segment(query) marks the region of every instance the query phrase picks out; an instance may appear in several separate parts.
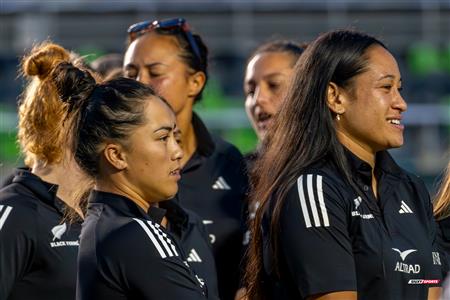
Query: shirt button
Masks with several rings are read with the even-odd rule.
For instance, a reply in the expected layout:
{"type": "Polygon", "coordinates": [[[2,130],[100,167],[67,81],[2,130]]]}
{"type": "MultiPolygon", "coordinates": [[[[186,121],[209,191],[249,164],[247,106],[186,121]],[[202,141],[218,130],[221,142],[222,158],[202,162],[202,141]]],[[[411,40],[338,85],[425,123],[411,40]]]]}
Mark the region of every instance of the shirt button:
{"type": "Polygon", "coordinates": [[[365,192],[369,191],[369,188],[366,184],[365,186],[364,184],[363,189],[365,192]]]}

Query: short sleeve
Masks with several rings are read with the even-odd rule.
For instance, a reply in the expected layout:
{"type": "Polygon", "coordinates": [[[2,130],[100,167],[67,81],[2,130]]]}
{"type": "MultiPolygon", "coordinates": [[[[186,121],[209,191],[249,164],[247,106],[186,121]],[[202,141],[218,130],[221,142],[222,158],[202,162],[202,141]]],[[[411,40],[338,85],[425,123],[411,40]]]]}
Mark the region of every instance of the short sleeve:
{"type": "Polygon", "coordinates": [[[30,266],[32,261],[33,254],[36,247],[36,234],[35,215],[34,211],[30,208],[14,203],[14,201],[0,201],[0,272],[1,276],[0,285],[0,299],[7,299],[12,290],[15,283],[22,278],[30,266]]]}
{"type": "Polygon", "coordinates": [[[302,297],[306,297],[317,294],[339,291],[357,291],[355,265],[352,250],[352,244],[348,229],[348,218],[344,200],[339,191],[327,177],[317,174],[306,174],[299,177],[297,181],[287,194],[280,217],[280,247],[292,280],[297,287],[302,297]]]}

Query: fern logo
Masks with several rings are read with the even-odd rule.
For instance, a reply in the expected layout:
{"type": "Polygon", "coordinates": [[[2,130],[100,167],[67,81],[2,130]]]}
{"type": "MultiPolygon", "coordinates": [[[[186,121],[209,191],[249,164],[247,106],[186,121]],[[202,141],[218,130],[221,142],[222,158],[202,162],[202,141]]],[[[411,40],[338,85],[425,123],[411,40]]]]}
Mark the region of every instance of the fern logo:
{"type": "Polygon", "coordinates": [[[63,224],[53,227],[51,231],[54,237],[53,236],[53,241],[55,241],[55,239],[61,239],[62,235],[66,232],[67,228],[66,223],[63,223],[63,224]]]}

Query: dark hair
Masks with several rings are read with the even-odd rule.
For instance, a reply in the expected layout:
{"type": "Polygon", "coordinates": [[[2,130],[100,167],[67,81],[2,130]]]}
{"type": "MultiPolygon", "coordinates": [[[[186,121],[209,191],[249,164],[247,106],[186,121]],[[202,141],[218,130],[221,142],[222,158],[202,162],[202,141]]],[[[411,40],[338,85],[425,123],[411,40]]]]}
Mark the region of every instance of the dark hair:
{"type": "MultiPolygon", "coordinates": [[[[119,78],[98,85],[90,74],[75,67],[69,63],[61,63],[54,71],[52,75],[61,100],[69,104],[69,110],[70,116],[68,129],[72,139],[72,151],[79,166],[92,178],[96,178],[99,173],[99,166],[102,143],[109,140],[116,141],[126,147],[128,138],[131,131],[145,122],[144,113],[145,104],[149,101],[149,97],[157,97],[152,88],[131,79],[119,78]]],[[[169,106],[166,101],[160,99],[169,106]]]]}
{"type": "Polygon", "coordinates": [[[368,59],[366,53],[369,47],[376,45],[386,48],[381,42],[370,36],[356,31],[344,30],[339,30],[322,34],[308,46],[296,65],[294,77],[285,100],[281,107],[279,114],[270,128],[263,143],[260,157],[255,164],[251,178],[254,189],[251,194],[251,201],[259,201],[261,205],[257,212],[252,228],[252,239],[247,261],[246,278],[249,299],[266,299],[266,294],[264,280],[261,221],[264,213],[268,209],[269,201],[272,208],[270,230],[271,241],[270,246],[275,258],[275,275],[280,276],[278,266],[278,236],[280,212],[287,192],[295,182],[298,176],[309,166],[325,157],[334,161],[344,178],[357,190],[350,173],[343,146],[338,141],[333,119],[333,115],[327,105],[327,91],[330,81],[343,88],[348,88],[352,86],[352,79],[366,70],[368,59]]]}
{"type": "Polygon", "coordinates": [[[308,45],[305,43],[299,44],[295,42],[287,40],[276,40],[274,41],[267,42],[257,47],[252,53],[249,57],[247,61],[247,65],[255,56],[264,53],[284,53],[289,54],[292,58],[292,65],[293,67],[300,56],[304,51],[308,45]]]}
{"type": "MultiPolygon", "coordinates": [[[[149,32],[154,32],[160,35],[166,35],[175,37],[179,45],[181,52],[179,55],[185,64],[190,68],[196,72],[203,72],[205,75],[205,84],[195,98],[194,101],[197,102],[201,100],[203,95],[203,91],[206,86],[209,77],[208,70],[208,54],[209,52],[207,47],[200,36],[200,35],[192,32],[192,35],[198,47],[200,53],[200,57],[197,57],[194,51],[188,41],[185,34],[181,28],[175,28],[167,29],[161,28],[157,28],[149,32]]],[[[128,46],[135,40],[128,40],[128,46]]]]}

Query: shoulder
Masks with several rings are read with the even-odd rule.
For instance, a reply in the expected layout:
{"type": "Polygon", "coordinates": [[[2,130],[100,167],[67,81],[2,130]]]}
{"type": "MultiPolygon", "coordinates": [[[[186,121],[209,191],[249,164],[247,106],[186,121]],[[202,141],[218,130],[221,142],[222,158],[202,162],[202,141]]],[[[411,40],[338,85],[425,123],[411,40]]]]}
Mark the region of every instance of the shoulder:
{"type": "Polygon", "coordinates": [[[26,236],[34,235],[36,227],[39,221],[38,212],[38,201],[32,194],[27,192],[16,184],[11,184],[0,190],[0,235],[4,238],[7,236],[16,237],[25,235],[26,236]]]}
{"type": "Polygon", "coordinates": [[[110,230],[104,233],[99,242],[97,250],[101,252],[101,254],[115,256],[119,258],[124,258],[135,259],[132,257],[141,257],[140,254],[151,260],[179,256],[177,249],[173,240],[161,226],[157,223],[147,220],[135,218],[123,218],[127,220],[119,220],[120,224],[115,226],[110,230]]]}

